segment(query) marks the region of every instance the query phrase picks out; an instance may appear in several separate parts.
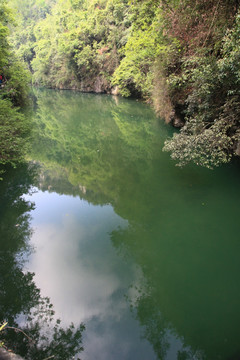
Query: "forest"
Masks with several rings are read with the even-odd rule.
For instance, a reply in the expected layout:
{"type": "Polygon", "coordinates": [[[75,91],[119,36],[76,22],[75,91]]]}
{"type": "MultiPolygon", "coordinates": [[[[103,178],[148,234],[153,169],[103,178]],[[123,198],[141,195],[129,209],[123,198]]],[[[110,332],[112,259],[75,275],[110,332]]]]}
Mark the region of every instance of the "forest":
{"type": "Polygon", "coordinates": [[[0,249],[0,353],[4,347],[28,359],[72,359],[83,352],[84,359],[174,359],[169,356],[174,349],[177,360],[226,360],[239,358],[240,287],[237,276],[240,270],[238,235],[240,127],[240,0],[0,0],[0,249]]]}
{"type": "Polygon", "coordinates": [[[180,167],[190,162],[210,168],[229,162],[233,156],[240,156],[240,61],[240,17],[238,0],[94,0],[2,0],[0,7],[0,67],[2,80],[0,92],[0,138],[1,142],[0,157],[0,164],[4,166],[9,163],[14,166],[23,158],[29,134],[29,123],[21,108],[28,102],[28,85],[59,89],[69,89],[87,92],[105,93],[141,99],[153,106],[158,116],[179,129],[171,138],[166,140],[163,150],[168,151],[180,167]]]}

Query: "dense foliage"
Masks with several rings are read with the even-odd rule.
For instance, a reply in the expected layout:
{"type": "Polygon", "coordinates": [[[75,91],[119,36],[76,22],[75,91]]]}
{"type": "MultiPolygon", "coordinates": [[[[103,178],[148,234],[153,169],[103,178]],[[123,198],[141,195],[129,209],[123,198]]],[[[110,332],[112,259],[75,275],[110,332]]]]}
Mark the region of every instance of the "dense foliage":
{"type": "MultiPolygon", "coordinates": [[[[166,142],[165,150],[172,152],[172,157],[178,160],[180,165],[184,165],[191,160],[198,164],[211,168],[222,163],[228,162],[234,154],[239,155],[239,71],[239,58],[240,54],[239,50],[240,20],[239,15],[236,11],[236,1],[220,1],[216,4],[210,2],[207,6],[202,2],[199,14],[209,8],[209,13],[204,24],[208,32],[197,32],[197,37],[188,39],[180,46],[183,54],[179,60],[179,69],[171,72],[167,79],[171,98],[176,109],[180,110],[179,116],[184,116],[185,124],[179,134],[175,134],[172,140],[166,142]],[[197,47],[193,49],[192,44],[197,47]]],[[[197,13],[195,11],[194,19],[197,13]]]]}
{"type": "Polygon", "coordinates": [[[109,91],[111,87],[111,77],[120,60],[119,48],[125,43],[130,24],[127,1],[114,0],[108,1],[75,1],[71,0],[59,1],[32,1],[32,6],[28,7],[26,12],[22,13],[22,5],[25,1],[11,0],[12,4],[21,14],[19,22],[20,31],[14,37],[13,42],[19,53],[28,63],[29,68],[33,70],[33,84],[59,88],[74,88],[87,91],[93,90],[97,92],[109,91]],[[47,4],[51,5],[51,13],[47,5],[47,4]],[[41,12],[42,7],[47,10],[41,12]]]}
{"type": "MultiPolygon", "coordinates": [[[[24,104],[27,99],[27,87],[29,79],[28,73],[24,68],[21,62],[16,57],[10,47],[8,39],[9,33],[9,27],[13,20],[12,14],[5,1],[3,0],[0,5],[0,73],[1,77],[0,92],[0,166],[2,167],[9,163],[14,166],[22,159],[26,143],[26,138],[28,131],[27,119],[22,115],[16,107],[24,104]]],[[[0,169],[1,174],[4,169],[0,169]]]]}
{"type": "Polygon", "coordinates": [[[125,96],[133,95],[141,97],[153,103],[157,113],[167,121],[183,129],[167,142],[164,149],[171,152],[173,158],[178,160],[180,165],[193,161],[198,164],[210,167],[229,161],[233,155],[240,155],[240,149],[238,132],[239,95],[238,91],[239,73],[239,29],[238,0],[192,0],[172,0],[168,1],[150,0],[123,1],[117,0],[36,0],[9,0],[12,7],[16,9],[19,28],[12,40],[19,55],[23,57],[33,74],[33,84],[55,88],[66,88],[86,91],[119,93],[125,96]]]}

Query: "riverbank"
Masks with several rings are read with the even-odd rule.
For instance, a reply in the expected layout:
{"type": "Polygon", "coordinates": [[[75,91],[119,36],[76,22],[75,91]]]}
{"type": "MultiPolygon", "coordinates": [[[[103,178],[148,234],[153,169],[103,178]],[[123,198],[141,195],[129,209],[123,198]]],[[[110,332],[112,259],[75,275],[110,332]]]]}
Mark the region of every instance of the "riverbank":
{"type": "Polygon", "coordinates": [[[166,143],[164,148],[179,165],[183,166],[191,162],[205,167],[212,168],[228,162],[239,153],[239,117],[240,111],[239,74],[240,33],[239,2],[235,0],[224,1],[194,0],[190,4],[188,0],[161,2],[150,0],[136,2],[103,0],[99,5],[92,0],[74,1],[41,1],[34,0],[29,8],[12,1],[18,15],[18,31],[12,33],[12,42],[18,55],[24,59],[32,74],[32,84],[59,89],[71,89],[87,92],[119,94],[125,97],[134,96],[152,103],[157,115],[182,130],[166,143]]]}

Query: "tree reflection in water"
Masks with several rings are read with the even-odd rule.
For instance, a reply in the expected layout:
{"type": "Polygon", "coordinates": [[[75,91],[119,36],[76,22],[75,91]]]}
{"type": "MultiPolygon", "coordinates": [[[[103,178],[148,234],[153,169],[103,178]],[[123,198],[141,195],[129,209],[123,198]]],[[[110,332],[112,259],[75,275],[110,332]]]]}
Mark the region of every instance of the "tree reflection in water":
{"type": "MultiPolygon", "coordinates": [[[[240,315],[239,308],[240,288],[232,277],[239,265],[238,257],[234,252],[236,251],[235,240],[232,245],[225,241],[225,237],[214,239],[209,244],[209,238],[203,237],[201,232],[195,234],[195,238],[183,234],[180,228],[181,216],[180,219],[175,221],[175,226],[179,229],[177,235],[169,237],[170,228],[161,221],[153,221],[149,231],[145,223],[139,225],[136,221],[129,225],[128,229],[120,229],[112,232],[111,237],[113,243],[123,254],[131,257],[141,267],[143,274],[143,282],[134,290],[138,293],[131,302],[133,312],[144,330],[144,336],[152,345],[159,360],[170,359],[169,354],[170,349],[174,341],[178,360],[214,360],[239,359],[239,334],[238,327],[240,315]]],[[[176,359],[175,354],[172,358],[176,359]]]]}
{"type": "Polygon", "coordinates": [[[55,319],[53,307],[49,298],[41,296],[40,291],[36,286],[34,282],[34,273],[29,272],[24,269],[25,261],[32,250],[29,245],[29,240],[31,235],[30,220],[30,212],[34,208],[34,204],[24,200],[23,195],[30,192],[33,185],[36,171],[34,166],[27,166],[26,164],[15,170],[9,169],[0,185],[0,196],[1,200],[0,215],[0,320],[9,323],[0,334],[0,342],[3,342],[5,346],[27,359],[43,359],[53,356],[58,359],[71,359],[79,354],[83,350],[82,343],[82,333],[85,325],[81,324],[76,328],[72,323],[68,328],[61,327],[61,321],[55,319]],[[12,328],[18,328],[23,331],[17,331],[12,328]]]}
{"type": "Polygon", "coordinates": [[[61,194],[70,194],[86,200],[92,204],[110,204],[121,218],[128,220],[129,228],[116,230],[111,235],[113,245],[127,252],[133,261],[141,269],[147,285],[140,289],[138,297],[132,305],[136,312],[139,323],[146,329],[145,336],[153,346],[158,359],[168,359],[174,337],[178,343],[176,351],[172,358],[180,360],[193,359],[229,359],[239,352],[240,290],[237,274],[240,270],[239,256],[240,244],[235,238],[239,231],[239,168],[228,166],[210,173],[206,170],[190,166],[183,169],[177,169],[161,151],[161,145],[170,130],[163,125],[159,126],[149,109],[140,104],[122,99],[116,105],[113,98],[88,95],[84,95],[56,92],[40,91],[38,95],[38,106],[34,122],[34,145],[30,157],[43,165],[38,185],[42,190],[55,191],[61,194]]]}

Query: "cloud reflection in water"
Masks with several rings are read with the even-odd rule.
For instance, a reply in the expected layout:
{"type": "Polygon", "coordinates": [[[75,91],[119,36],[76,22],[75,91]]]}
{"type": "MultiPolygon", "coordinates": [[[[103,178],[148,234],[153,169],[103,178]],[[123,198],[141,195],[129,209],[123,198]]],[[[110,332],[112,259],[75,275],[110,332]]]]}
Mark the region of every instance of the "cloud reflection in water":
{"type": "Polygon", "coordinates": [[[129,304],[125,296],[129,298],[135,295],[130,285],[136,285],[141,279],[141,272],[129,259],[125,259],[117,254],[111,243],[109,234],[115,229],[127,226],[127,222],[115,214],[111,206],[94,206],[78,198],[74,197],[38,191],[29,198],[36,203],[36,209],[33,213],[32,224],[34,231],[31,241],[35,249],[29,260],[28,266],[29,270],[34,271],[36,284],[42,290],[42,294],[50,297],[57,315],[62,319],[63,324],[67,325],[71,322],[78,323],[83,322],[87,325],[83,342],[85,350],[81,357],[86,360],[95,358],[100,359],[155,359],[155,355],[147,341],[141,338],[141,331],[129,308],[129,304]]]}

